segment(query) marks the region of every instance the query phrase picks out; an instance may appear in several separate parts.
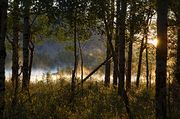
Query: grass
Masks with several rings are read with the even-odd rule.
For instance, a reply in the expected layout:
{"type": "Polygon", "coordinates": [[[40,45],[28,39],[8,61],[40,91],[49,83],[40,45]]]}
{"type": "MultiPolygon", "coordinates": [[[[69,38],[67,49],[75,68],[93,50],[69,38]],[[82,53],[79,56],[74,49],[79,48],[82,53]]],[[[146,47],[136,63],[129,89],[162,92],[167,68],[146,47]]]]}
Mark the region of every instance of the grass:
{"type": "MultiPolygon", "coordinates": [[[[83,91],[79,86],[76,90],[76,94],[73,101],[71,103],[70,98],[71,98],[70,85],[69,83],[62,79],[54,83],[47,84],[42,82],[39,82],[35,84],[31,84],[30,89],[30,97],[26,95],[19,92],[18,99],[18,103],[16,107],[14,107],[14,111],[12,111],[11,101],[12,97],[11,84],[7,82],[6,84],[7,89],[6,96],[6,107],[5,112],[7,118],[20,119],[127,119],[126,110],[122,98],[117,95],[117,90],[113,87],[105,87],[102,82],[86,82],[84,85],[83,91]]],[[[128,93],[130,103],[130,107],[132,112],[135,119],[155,119],[154,92],[154,88],[151,88],[147,93],[145,86],[141,86],[141,88],[137,89],[134,86],[128,93]]]]}

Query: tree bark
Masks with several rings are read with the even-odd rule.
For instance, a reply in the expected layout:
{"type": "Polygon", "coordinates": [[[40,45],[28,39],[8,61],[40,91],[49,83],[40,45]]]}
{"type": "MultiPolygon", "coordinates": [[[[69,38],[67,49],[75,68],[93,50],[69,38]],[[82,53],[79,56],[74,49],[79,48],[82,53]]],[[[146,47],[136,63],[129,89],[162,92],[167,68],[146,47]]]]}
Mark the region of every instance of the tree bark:
{"type": "Polygon", "coordinates": [[[167,106],[166,95],[166,88],[167,70],[167,34],[167,22],[168,4],[168,0],[157,0],[157,37],[159,42],[158,43],[156,51],[156,92],[155,96],[156,102],[156,119],[166,119],[167,117],[166,110],[167,106]]]}
{"type": "MultiPolygon", "coordinates": [[[[108,27],[106,29],[107,38],[106,45],[107,43],[106,58],[108,58],[111,54],[111,49],[108,41],[113,39],[114,22],[114,8],[115,10],[114,5],[114,0],[110,0],[109,2],[110,6],[109,5],[110,9],[110,10],[107,11],[106,18],[108,19],[104,19],[104,22],[108,22],[104,24],[108,24],[104,27],[108,27]]],[[[106,63],[105,68],[105,86],[109,86],[110,84],[111,67],[111,62],[110,60],[106,63]]]]}
{"type": "Polygon", "coordinates": [[[75,7],[74,25],[74,68],[72,72],[71,88],[71,97],[70,101],[72,102],[74,98],[76,85],[76,80],[75,82],[76,78],[76,74],[78,63],[77,48],[77,22],[76,19],[77,15],[76,11],[77,12],[75,7]]]}
{"type": "Polygon", "coordinates": [[[180,86],[180,77],[179,79],[180,75],[180,1],[177,8],[178,8],[177,16],[176,14],[177,29],[177,40],[178,38],[177,45],[177,52],[176,67],[176,76],[175,74],[176,79],[180,86]]]}
{"type": "Polygon", "coordinates": [[[14,0],[13,5],[13,14],[12,12],[13,16],[13,34],[12,49],[13,52],[12,57],[12,77],[11,81],[12,79],[13,88],[13,92],[12,107],[13,109],[16,105],[17,101],[17,95],[19,84],[19,32],[20,28],[19,23],[20,18],[19,18],[20,16],[19,11],[20,13],[19,9],[19,5],[20,1],[18,0],[14,0]]]}
{"type": "Polygon", "coordinates": [[[32,39],[30,39],[29,48],[30,52],[30,56],[29,67],[29,78],[28,76],[30,82],[32,68],[33,62],[34,53],[34,49],[35,47],[33,41],[32,43],[32,39]]]}
{"type": "Polygon", "coordinates": [[[29,86],[29,82],[30,84],[29,79],[29,49],[30,33],[30,25],[29,21],[30,13],[29,14],[30,10],[30,3],[29,1],[25,1],[23,2],[24,8],[24,21],[23,36],[23,66],[22,70],[23,74],[22,85],[22,90],[27,90],[28,92],[29,86]]]}
{"type": "MultiPolygon", "coordinates": [[[[110,82],[110,74],[111,66],[111,62],[112,61],[108,60],[105,65],[105,86],[109,86],[110,82]]],[[[111,55],[110,52],[111,54],[110,47],[107,39],[107,43],[105,44],[107,44],[106,57],[107,58],[111,55]]]]}
{"type": "Polygon", "coordinates": [[[81,83],[78,84],[78,85],[84,82],[89,78],[97,71],[104,65],[105,65],[105,63],[109,61],[112,57],[112,55],[107,58],[106,59],[106,60],[99,65],[88,75],[83,79],[81,83]]]}
{"type": "Polygon", "coordinates": [[[8,4],[8,0],[1,0],[0,3],[0,118],[3,119],[4,117],[5,100],[5,61],[6,55],[5,40],[6,33],[7,23],[7,12],[8,4]]]}
{"type": "Polygon", "coordinates": [[[137,76],[136,83],[136,87],[139,87],[139,84],[140,80],[139,82],[140,78],[141,71],[142,57],[144,49],[144,35],[141,41],[140,51],[139,54],[140,52],[139,57],[138,67],[137,76]]]}
{"type": "MultiPolygon", "coordinates": [[[[117,35],[116,35],[115,42],[115,52],[116,56],[114,64],[113,73],[113,86],[117,86],[117,74],[115,73],[116,71],[114,70],[118,69],[118,64],[119,66],[118,59],[118,50],[119,52],[118,43],[119,45],[118,40],[119,40],[117,35]]],[[[119,34],[118,33],[116,30],[117,33],[115,34],[119,34]]]]}
{"type": "Polygon", "coordinates": [[[131,14],[130,29],[130,38],[129,45],[128,60],[128,64],[127,69],[128,67],[127,71],[126,80],[126,90],[129,90],[131,87],[131,72],[132,68],[131,70],[132,66],[132,61],[133,47],[134,33],[134,25],[135,19],[134,21],[135,17],[135,4],[133,0],[131,3],[131,11],[130,16],[131,14]]]}
{"type": "Polygon", "coordinates": [[[148,42],[147,33],[145,38],[146,44],[146,87],[148,91],[149,85],[149,67],[148,54],[148,42]]]}
{"type": "Polygon", "coordinates": [[[121,7],[120,13],[119,15],[121,16],[119,27],[119,74],[120,72],[119,76],[120,74],[118,85],[118,91],[119,95],[123,95],[124,84],[125,76],[125,39],[126,39],[125,37],[126,33],[125,35],[126,27],[125,29],[126,13],[127,5],[126,0],[121,0],[120,9],[121,7]]]}
{"type": "Polygon", "coordinates": [[[119,17],[121,16],[118,15],[120,11],[120,4],[121,3],[117,2],[117,8],[116,15],[117,13],[116,18],[117,18],[116,25],[116,30],[115,45],[115,55],[116,55],[114,63],[113,74],[113,85],[116,86],[117,86],[118,80],[117,82],[118,78],[118,77],[116,73],[116,69],[119,69],[119,61],[118,63],[119,57],[119,23],[120,25],[119,21],[120,23],[120,18],[119,17]]]}
{"type": "Polygon", "coordinates": [[[144,45],[144,40],[148,41],[146,40],[149,40],[147,38],[148,28],[149,22],[152,16],[151,11],[151,9],[149,9],[148,13],[145,17],[145,19],[144,30],[143,28],[144,32],[143,37],[141,42],[140,51],[139,57],[138,70],[137,75],[136,86],[139,87],[139,84],[140,80],[139,82],[140,78],[141,72],[142,58],[143,52],[146,47],[145,47],[147,43],[145,44],[144,45]]]}

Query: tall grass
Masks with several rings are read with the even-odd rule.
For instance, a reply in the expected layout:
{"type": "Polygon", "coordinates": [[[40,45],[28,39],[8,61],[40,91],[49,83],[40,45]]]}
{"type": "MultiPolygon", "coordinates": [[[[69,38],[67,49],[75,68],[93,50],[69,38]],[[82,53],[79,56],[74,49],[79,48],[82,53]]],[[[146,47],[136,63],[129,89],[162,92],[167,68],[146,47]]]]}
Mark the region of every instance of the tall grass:
{"type": "MultiPolygon", "coordinates": [[[[62,79],[54,83],[52,82],[48,83],[40,82],[30,85],[30,96],[19,92],[18,97],[18,102],[15,108],[12,108],[11,102],[12,98],[12,92],[11,85],[8,81],[6,84],[7,86],[6,95],[6,107],[5,112],[7,118],[20,119],[127,119],[127,115],[123,101],[117,94],[117,89],[113,87],[105,87],[102,82],[85,82],[83,90],[79,87],[76,88],[76,94],[72,101],[70,101],[71,97],[70,86],[69,82],[67,82],[62,79]]],[[[155,119],[154,96],[154,89],[152,88],[147,91],[144,85],[140,87],[142,88],[136,89],[134,86],[128,93],[130,103],[130,107],[133,113],[133,117],[136,119],[155,119]]]]}

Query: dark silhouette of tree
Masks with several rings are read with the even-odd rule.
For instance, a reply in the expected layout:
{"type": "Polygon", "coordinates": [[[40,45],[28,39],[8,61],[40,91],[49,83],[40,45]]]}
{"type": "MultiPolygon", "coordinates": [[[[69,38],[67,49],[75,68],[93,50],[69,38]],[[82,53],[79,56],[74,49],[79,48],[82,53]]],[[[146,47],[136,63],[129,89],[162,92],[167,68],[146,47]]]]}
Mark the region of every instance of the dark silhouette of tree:
{"type": "Polygon", "coordinates": [[[135,21],[135,10],[136,12],[135,3],[133,0],[131,2],[130,18],[130,26],[129,30],[130,32],[128,48],[128,61],[126,80],[126,90],[129,90],[131,87],[131,75],[132,61],[133,47],[134,35],[135,29],[134,31],[135,27],[135,23],[134,25],[135,21]]]}
{"type": "MultiPolygon", "coordinates": [[[[178,38],[177,45],[177,52],[176,67],[176,75],[175,76],[178,83],[180,84],[180,77],[179,79],[180,75],[180,2],[179,1],[174,4],[177,4],[177,8],[175,11],[173,8],[176,17],[176,20],[177,30],[178,28],[177,33],[177,40],[178,38]]],[[[172,6],[173,7],[174,9],[174,6],[172,6]]]]}
{"type": "Polygon", "coordinates": [[[5,59],[6,55],[5,40],[6,33],[7,17],[7,12],[8,4],[8,0],[1,0],[0,3],[0,118],[3,119],[4,117],[3,113],[4,114],[5,98],[5,59]]]}
{"type": "Polygon", "coordinates": [[[116,17],[117,21],[116,22],[116,26],[115,31],[116,29],[115,34],[115,52],[116,58],[115,56],[114,64],[115,64],[113,68],[113,85],[116,86],[117,86],[118,80],[117,82],[118,78],[118,77],[116,73],[116,70],[119,69],[119,60],[118,62],[119,58],[119,26],[120,22],[119,24],[120,20],[120,15],[118,15],[120,11],[120,4],[118,1],[116,5],[117,6],[116,17]]]}
{"type": "Polygon", "coordinates": [[[13,34],[12,49],[12,78],[13,90],[14,91],[13,94],[12,107],[16,107],[15,106],[17,102],[17,93],[19,85],[19,36],[20,28],[19,24],[20,16],[20,11],[19,7],[20,1],[18,0],[14,0],[13,3],[13,11],[12,13],[13,17],[12,15],[13,19],[13,34]]]}
{"type": "Polygon", "coordinates": [[[158,43],[156,51],[156,92],[155,96],[156,102],[156,119],[165,119],[167,118],[166,109],[166,85],[167,71],[166,67],[167,69],[167,22],[168,4],[168,0],[157,0],[157,37],[159,42],[158,43]]]}
{"type": "MultiPolygon", "coordinates": [[[[146,6],[142,6],[144,7],[142,8],[144,12],[142,14],[142,18],[143,16],[142,21],[142,25],[141,23],[143,37],[142,37],[140,49],[139,53],[138,68],[137,73],[136,86],[139,87],[141,73],[141,69],[143,57],[143,53],[145,49],[146,49],[146,55],[148,50],[146,48],[147,48],[146,45],[147,47],[147,43],[148,37],[147,36],[149,31],[149,27],[151,19],[154,13],[151,4],[150,6],[151,2],[149,1],[147,1],[145,5],[146,6]]],[[[147,64],[147,59],[146,62],[147,64]]],[[[147,55],[146,56],[147,58],[147,55]]]]}
{"type": "Polygon", "coordinates": [[[23,13],[24,24],[23,29],[23,64],[22,71],[23,75],[22,84],[22,90],[28,90],[29,88],[29,50],[30,34],[30,20],[29,22],[30,16],[30,1],[23,1],[23,8],[24,6],[23,13]]]}
{"type": "Polygon", "coordinates": [[[119,28],[119,72],[120,74],[119,73],[120,77],[119,76],[118,91],[121,96],[123,93],[124,86],[125,76],[125,48],[126,32],[126,26],[125,21],[126,23],[126,17],[127,1],[125,0],[120,0],[122,1],[118,1],[116,2],[120,2],[120,7],[118,7],[122,9],[120,11],[117,15],[121,16],[119,24],[117,24],[119,28]]]}
{"type": "Polygon", "coordinates": [[[136,86],[139,87],[139,83],[140,81],[139,82],[140,78],[141,70],[142,61],[142,57],[144,49],[144,35],[141,41],[141,43],[139,55],[138,68],[137,73],[136,86]]]}
{"type": "Polygon", "coordinates": [[[74,25],[74,68],[72,72],[71,88],[72,97],[71,98],[71,102],[73,99],[75,94],[76,82],[76,74],[78,65],[78,61],[77,48],[77,17],[76,19],[77,15],[77,8],[76,7],[78,6],[75,6],[74,15],[75,13],[74,18],[74,23],[73,21],[74,25]]]}
{"type": "MultiPolygon", "coordinates": [[[[115,12],[114,8],[115,10],[114,5],[114,0],[105,1],[108,2],[104,4],[104,9],[105,11],[104,16],[105,14],[104,21],[106,31],[107,39],[106,43],[107,47],[106,52],[106,58],[108,58],[111,54],[111,50],[110,45],[108,40],[112,40],[113,39],[114,21],[114,10],[115,12]],[[109,6],[105,6],[108,4],[109,4],[109,6]]],[[[109,60],[105,65],[105,84],[106,86],[110,85],[110,81],[111,69],[111,61],[109,60]]]]}

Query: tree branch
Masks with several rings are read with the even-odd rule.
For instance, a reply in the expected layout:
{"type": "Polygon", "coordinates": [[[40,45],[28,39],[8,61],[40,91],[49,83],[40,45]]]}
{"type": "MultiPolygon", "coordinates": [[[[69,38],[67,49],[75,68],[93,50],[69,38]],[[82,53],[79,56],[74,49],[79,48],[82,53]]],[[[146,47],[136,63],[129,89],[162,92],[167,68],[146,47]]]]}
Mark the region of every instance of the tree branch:
{"type": "Polygon", "coordinates": [[[103,62],[98,66],[87,76],[83,79],[81,83],[78,83],[78,85],[79,85],[84,82],[90,77],[100,68],[107,62],[112,58],[112,55],[110,56],[103,62]]]}

